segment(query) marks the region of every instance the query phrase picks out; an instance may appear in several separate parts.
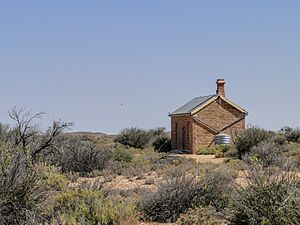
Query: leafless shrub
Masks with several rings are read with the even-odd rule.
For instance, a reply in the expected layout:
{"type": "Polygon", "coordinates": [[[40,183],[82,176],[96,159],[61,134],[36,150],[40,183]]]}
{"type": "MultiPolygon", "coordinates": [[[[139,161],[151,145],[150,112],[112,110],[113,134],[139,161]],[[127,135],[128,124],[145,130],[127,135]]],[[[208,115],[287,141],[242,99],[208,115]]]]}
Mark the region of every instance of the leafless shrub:
{"type": "Polygon", "coordinates": [[[80,173],[81,175],[85,175],[95,170],[101,171],[101,170],[105,169],[109,162],[111,158],[111,154],[109,150],[104,149],[100,149],[94,142],[88,141],[82,141],[77,138],[67,138],[55,154],[51,155],[50,160],[54,164],[61,168],[61,172],[71,172],[80,173]]]}
{"type": "Polygon", "coordinates": [[[33,162],[35,161],[39,155],[43,153],[44,155],[49,153],[55,151],[57,146],[55,145],[58,138],[63,132],[65,130],[72,126],[72,123],[68,123],[63,121],[58,120],[53,122],[52,126],[50,126],[46,132],[41,132],[36,121],[43,118],[44,112],[40,112],[35,114],[31,114],[31,112],[23,109],[17,109],[15,108],[8,112],[10,117],[15,122],[15,126],[10,133],[10,137],[11,141],[14,146],[23,150],[23,152],[30,150],[30,154],[33,162]]]}

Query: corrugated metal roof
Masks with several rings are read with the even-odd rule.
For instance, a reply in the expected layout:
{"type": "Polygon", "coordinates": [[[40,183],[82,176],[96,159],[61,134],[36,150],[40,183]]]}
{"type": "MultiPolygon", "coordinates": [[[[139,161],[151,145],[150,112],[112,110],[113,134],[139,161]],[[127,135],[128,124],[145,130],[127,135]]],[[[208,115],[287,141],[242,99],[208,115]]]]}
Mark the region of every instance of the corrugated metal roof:
{"type": "Polygon", "coordinates": [[[192,110],[198,107],[203,104],[210,99],[217,95],[210,95],[208,96],[204,96],[196,97],[176,110],[169,115],[177,115],[191,113],[192,110]]]}

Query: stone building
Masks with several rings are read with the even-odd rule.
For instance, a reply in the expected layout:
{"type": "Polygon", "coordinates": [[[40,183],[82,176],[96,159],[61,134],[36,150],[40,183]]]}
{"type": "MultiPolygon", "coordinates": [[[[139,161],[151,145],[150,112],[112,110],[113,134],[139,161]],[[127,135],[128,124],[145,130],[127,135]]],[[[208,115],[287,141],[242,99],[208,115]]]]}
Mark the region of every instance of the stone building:
{"type": "Polygon", "coordinates": [[[242,108],[225,98],[225,83],[224,79],[218,79],[216,83],[217,87],[216,94],[212,95],[197,97],[188,102],[173,112],[168,115],[171,117],[171,136],[172,150],[190,150],[194,155],[200,147],[207,147],[213,144],[215,136],[220,133],[225,133],[233,136],[245,129],[245,119],[248,113],[242,108]]]}

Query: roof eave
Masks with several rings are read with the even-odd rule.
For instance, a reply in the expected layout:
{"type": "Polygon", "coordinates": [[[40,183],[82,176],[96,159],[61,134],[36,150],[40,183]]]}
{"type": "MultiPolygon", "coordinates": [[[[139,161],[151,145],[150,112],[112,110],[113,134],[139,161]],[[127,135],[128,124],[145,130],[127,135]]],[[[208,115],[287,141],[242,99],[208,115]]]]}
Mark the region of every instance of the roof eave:
{"type": "Polygon", "coordinates": [[[170,113],[168,116],[170,117],[175,116],[182,116],[191,115],[191,113],[180,113],[174,114],[170,113]]]}
{"type": "Polygon", "coordinates": [[[243,113],[246,113],[244,114],[248,115],[248,112],[239,106],[229,100],[223,96],[219,95],[220,98],[235,108],[243,113]]]}

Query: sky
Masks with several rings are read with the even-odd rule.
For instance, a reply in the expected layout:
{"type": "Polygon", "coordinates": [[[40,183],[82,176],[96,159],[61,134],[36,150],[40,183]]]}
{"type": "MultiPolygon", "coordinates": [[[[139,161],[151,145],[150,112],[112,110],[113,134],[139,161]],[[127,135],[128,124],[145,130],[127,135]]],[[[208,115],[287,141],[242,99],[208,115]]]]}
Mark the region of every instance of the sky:
{"type": "Polygon", "coordinates": [[[300,78],[300,1],[254,0],[250,1],[188,0],[154,0],[148,1],[128,0],[102,1],[56,0],[50,1],[30,0],[22,1],[0,0],[0,122],[11,123],[7,113],[12,107],[25,108],[34,112],[45,111],[47,115],[40,125],[46,128],[52,120],[57,119],[74,122],[73,131],[92,131],[113,134],[118,133],[123,128],[135,126],[147,129],[162,126],[170,129],[169,113],[196,96],[214,94],[216,87],[215,83],[217,78],[224,78],[226,97],[248,111],[247,123],[267,129],[277,130],[284,126],[300,127],[299,105],[300,78]]]}

